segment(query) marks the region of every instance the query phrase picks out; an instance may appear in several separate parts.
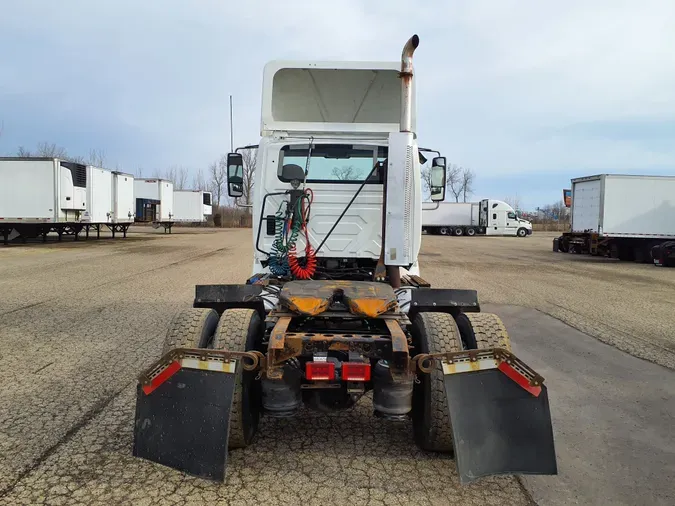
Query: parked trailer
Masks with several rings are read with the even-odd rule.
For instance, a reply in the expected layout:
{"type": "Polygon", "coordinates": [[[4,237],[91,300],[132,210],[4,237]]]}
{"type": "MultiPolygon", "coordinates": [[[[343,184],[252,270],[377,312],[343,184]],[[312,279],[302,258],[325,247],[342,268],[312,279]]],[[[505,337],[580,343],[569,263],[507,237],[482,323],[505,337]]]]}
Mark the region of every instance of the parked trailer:
{"type": "Polygon", "coordinates": [[[134,180],[134,194],[136,201],[136,208],[135,221],[139,222],[152,223],[155,227],[163,226],[165,231],[170,233],[174,222],[174,214],[173,210],[174,202],[174,186],[173,182],[167,180],[156,178],[138,178],[134,180]]]}
{"type": "Polygon", "coordinates": [[[87,195],[87,173],[86,166],[56,158],[4,157],[0,159],[0,235],[6,245],[12,238],[19,237],[23,239],[42,236],[44,240],[49,232],[56,232],[61,240],[63,234],[77,236],[84,227],[81,220],[86,209],[87,195]]]}
{"type": "Polygon", "coordinates": [[[101,226],[107,226],[112,232],[114,238],[116,232],[123,232],[125,237],[127,229],[133,221],[133,176],[100,168],[53,158],[9,157],[0,159],[0,234],[5,244],[18,237],[24,240],[41,236],[44,242],[49,232],[57,232],[60,241],[63,235],[73,235],[76,240],[84,229],[87,239],[91,228],[96,231],[99,238],[101,226]]]}
{"type": "Polygon", "coordinates": [[[659,265],[664,263],[652,257],[652,249],[675,239],[675,176],[651,176],[602,174],[572,179],[571,232],[565,233],[554,242],[554,251],[585,253],[642,263],[654,260],[659,265]]]}
{"type": "Polygon", "coordinates": [[[185,223],[204,223],[212,213],[211,196],[210,192],[195,190],[176,190],[174,193],[174,212],[173,221],[185,223]]]}
{"type": "Polygon", "coordinates": [[[513,208],[505,202],[491,199],[484,199],[479,202],[464,203],[441,202],[440,203],[423,203],[422,222],[423,231],[431,234],[452,235],[459,236],[466,235],[471,236],[478,235],[511,236],[524,237],[532,233],[532,226],[530,222],[519,217],[513,208]]]}

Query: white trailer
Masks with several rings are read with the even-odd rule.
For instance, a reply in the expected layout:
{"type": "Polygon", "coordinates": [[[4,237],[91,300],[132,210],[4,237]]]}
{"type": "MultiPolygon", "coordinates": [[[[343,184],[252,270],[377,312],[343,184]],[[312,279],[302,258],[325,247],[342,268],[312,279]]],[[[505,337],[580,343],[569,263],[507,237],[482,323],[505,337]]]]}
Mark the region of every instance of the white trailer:
{"type": "Polygon", "coordinates": [[[491,199],[484,199],[479,202],[465,203],[442,202],[436,203],[423,203],[422,212],[422,229],[430,234],[452,235],[459,236],[465,235],[472,236],[476,235],[513,236],[524,237],[532,233],[532,226],[530,222],[519,217],[513,208],[505,202],[491,199]]]}
{"type": "Polygon", "coordinates": [[[28,237],[46,236],[51,231],[57,232],[60,239],[63,234],[76,236],[83,227],[82,223],[87,203],[87,171],[84,165],[53,158],[2,157],[0,161],[0,234],[6,244],[10,237],[20,236],[24,239],[28,237]]]}
{"type": "Polygon", "coordinates": [[[164,226],[165,230],[170,232],[174,221],[174,213],[173,209],[174,201],[174,186],[173,182],[167,180],[156,178],[139,178],[134,180],[134,194],[136,201],[136,207],[135,220],[139,222],[146,222],[152,223],[158,226],[164,226]]]}
{"type": "Polygon", "coordinates": [[[650,261],[652,248],[675,238],[675,176],[653,176],[603,174],[572,179],[571,231],[554,240],[554,249],[566,252],[587,253],[626,260],[633,260],[640,263],[650,261]]]}
{"type": "Polygon", "coordinates": [[[113,211],[113,174],[109,170],[89,165],[86,167],[87,179],[87,205],[83,217],[83,221],[98,224],[103,224],[111,222],[113,211]]]}
{"type": "Polygon", "coordinates": [[[211,194],[212,193],[198,190],[176,190],[174,193],[174,212],[173,221],[185,223],[204,223],[212,213],[211,194]]]}
{"type": "Polygon", "coordinates": [[[113,171],[113,223],[121,224],[134,222],[135,209],[134,186],[134,175],[113,171]]]}

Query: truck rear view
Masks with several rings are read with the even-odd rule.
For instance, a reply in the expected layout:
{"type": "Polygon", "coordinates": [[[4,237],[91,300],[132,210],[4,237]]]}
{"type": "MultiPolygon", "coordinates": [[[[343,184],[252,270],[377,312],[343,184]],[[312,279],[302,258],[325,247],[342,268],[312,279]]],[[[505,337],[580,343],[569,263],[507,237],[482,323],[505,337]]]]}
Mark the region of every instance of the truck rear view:
{"type": "Polygon", "coordinates": [[[663,244],[675,240],[675,177],[665,176],[648,176],[604,174],[572,179],[571,231],[554,240],[554,248],[564,252],[583,253],[641,263],[654,261],[652,252],[663,244]]]}

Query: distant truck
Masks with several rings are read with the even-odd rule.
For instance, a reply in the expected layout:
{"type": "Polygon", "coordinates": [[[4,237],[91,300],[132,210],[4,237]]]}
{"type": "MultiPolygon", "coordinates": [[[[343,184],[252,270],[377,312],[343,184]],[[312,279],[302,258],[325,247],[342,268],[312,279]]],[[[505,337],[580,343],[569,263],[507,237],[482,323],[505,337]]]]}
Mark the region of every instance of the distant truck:
{"type": "MultiPolygon", "coordinates": [[[[553,246],[554,251],[584,253],[640,263],[654,261],[659,265],[664,263],[652,256],[652,250],[661,251],[658,247],[675,239],[675,176],[651,176],[603,174],[572,179],[571,231],[555,239],[553,246]]],[[[665,244],[663,255],[669,246],[665,244]]]]}
{"type": "Polygon", "coordinates": [[[177,223],[204,223],[212,213],[212,196],[210,192],[197,190],[176,190],[174,193],[174,212],[173,221],[177,223]]]}
{"type": "Polygon", "coordinates": [[[520,218],[512,207],[503,201],[488,199],[484,199],[479,202],[463,203],[440,202],[436,203],[423,203],[422,218],[422,229],[429,234],[464,236],[486,235],[495,236],[511,236],[526,237],[532,233],[532,223],[520,218]]]}

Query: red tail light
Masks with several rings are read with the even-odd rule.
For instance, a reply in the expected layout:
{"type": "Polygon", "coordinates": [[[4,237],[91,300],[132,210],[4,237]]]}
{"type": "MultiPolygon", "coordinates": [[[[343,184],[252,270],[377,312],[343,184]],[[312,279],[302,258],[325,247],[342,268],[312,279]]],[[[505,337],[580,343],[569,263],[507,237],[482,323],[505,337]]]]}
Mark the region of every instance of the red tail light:
{"type": "Polygon", "coordinates": [[[335,376],[335,364],[332,362],[308,362],[306,365],[306,376],[307,380],[334,380],[335,376]]]}
{"type": "Polygon", "coordinates": [[[369,363],[353,362],[343,362],[342,367],[342,378],[346,381],[369,381],[371,377],[371,366],[369,363]]]}

